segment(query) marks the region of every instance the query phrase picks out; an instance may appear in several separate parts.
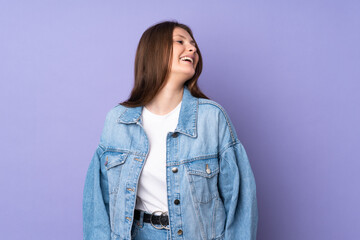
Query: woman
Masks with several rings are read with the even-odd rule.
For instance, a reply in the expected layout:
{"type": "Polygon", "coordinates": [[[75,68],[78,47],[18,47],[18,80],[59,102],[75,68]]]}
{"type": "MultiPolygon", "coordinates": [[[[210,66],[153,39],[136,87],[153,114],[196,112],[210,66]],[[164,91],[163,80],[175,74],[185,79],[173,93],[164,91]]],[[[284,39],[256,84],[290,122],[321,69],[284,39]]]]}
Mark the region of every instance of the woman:
{"type": "Polygon", "coordinates": [[[202,70],[202,60],[200,52],[190,28],[175,21],[165,21],[152,26],[144,32],[138,45],[135,62],[135,83],[129,99],[119,104],[108,112],[99,144],[88,169],[84,189],[83,208],[84,240],[119,239],[189,239],[193,240],[202,239],[256,239],[257,223],[258,219],[255,180],[244,148],[238,138],[233,125],[223,107],[203,94],[196,84],[202,70]]]}

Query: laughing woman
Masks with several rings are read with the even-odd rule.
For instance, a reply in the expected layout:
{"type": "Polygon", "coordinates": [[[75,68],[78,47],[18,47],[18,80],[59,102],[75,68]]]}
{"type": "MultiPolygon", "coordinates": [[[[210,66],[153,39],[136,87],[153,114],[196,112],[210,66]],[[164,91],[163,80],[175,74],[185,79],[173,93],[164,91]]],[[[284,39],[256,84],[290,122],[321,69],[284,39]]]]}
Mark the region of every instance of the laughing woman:
{"type": "Polygon", "coordinates": [[[128,100],[117,105],[107,113],[99,144],[94,154],[87,172],[83,196],[83,227],[85,240],[125,239],[152,240],[178,239],[193,240],[224,239],[229,240],[243,239],[248,240],[256,239],[258,216],[255,179],[244,148],[228,115],[221,105],[205,96],[196,84],[202,70],[202,59],[199,48],[189,27],[174,21],[165,21],[152,26],[144,32],[138,45],[135,61],[135,83],[128,100]]]}

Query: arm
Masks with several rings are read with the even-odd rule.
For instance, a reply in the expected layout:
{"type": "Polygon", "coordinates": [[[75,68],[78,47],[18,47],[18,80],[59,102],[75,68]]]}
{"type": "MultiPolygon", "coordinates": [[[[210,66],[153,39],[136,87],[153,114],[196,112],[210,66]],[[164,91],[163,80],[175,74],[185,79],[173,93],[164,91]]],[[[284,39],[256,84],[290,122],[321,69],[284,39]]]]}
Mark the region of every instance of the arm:
{"type": "Polygon", "coordinates": [[[110,225],[108,209],[108,198],[106,189],[107,183],[107,179],[106,172],[101,171],[100,157],[104,151],[100,146],[99,146],[94,154],[89,166],[86,177],[84,189],[83,194],[83,228],[84,240],[109,240],[111,231],[110,230],[110,225]]]}
{"type": "Polygon", "coordinates": [[[227,240],[239,239],[244,240],[255,240],[257,231],[258,213],[256,195],[256,188],[254,176],[243,145],[238,140],[227,147],[220,152],[220,164],[219,189],[224,205],[226,213],[225,238],[227,240]]]}

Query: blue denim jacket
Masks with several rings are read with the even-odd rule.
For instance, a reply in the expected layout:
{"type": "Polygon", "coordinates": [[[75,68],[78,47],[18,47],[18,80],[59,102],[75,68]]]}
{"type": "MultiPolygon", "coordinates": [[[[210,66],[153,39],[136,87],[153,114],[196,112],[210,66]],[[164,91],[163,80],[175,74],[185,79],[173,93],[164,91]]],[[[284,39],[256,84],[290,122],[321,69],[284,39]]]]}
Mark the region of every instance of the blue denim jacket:
{"type": "MultiPolygon", "coordinates": [[[[243,145],[239,141],[234,127],[226,112],[222,106],[213,100],[193,97],[185,85],[177,127],[174,131],[167,134],[166,147],[166,169],[168,204],[171,239],[201,240],[220,239],[233,240],[238,239],[251,240],[256,239],[258,216],[255,179],[243,145]],[[175,199],[180,200],[180,204],[174,204],[175,199]],[[174,166],[179,170],[173,172],[174,166]]],[[[130,239],[139,177],[149,152],[149,141],[143,128],[141,115],[142,107],[129,108],[119,105],[108,111],[99,144],[94,154],[87,172],[83,195],[83,228],[85,240],[130,239]]]]}

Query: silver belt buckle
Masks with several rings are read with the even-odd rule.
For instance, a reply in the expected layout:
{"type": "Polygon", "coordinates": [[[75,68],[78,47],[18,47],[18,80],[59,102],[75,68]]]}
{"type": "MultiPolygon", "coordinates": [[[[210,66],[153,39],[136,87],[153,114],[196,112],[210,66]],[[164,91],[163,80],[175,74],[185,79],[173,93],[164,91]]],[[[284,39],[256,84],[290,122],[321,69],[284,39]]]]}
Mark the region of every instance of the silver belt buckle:
{"type": "Polygon", "coordinates": [[[157,210],[159,211],[155,211],[151,214],[150,221],[151,224],[154,228],[159,229],[170,229],[170,227],[166,227],[166,225],[163,225],[161,221],[162,218],[161,217],[165,214],[169,212],[166,211],[164,212],[162,211],[157,210]],[[155,213],[157,212],[161,212],[160,219],[160,221],[161,227],[159,227],[155,226],[152,222],[152,218],[154,214],[155,213]]]}

